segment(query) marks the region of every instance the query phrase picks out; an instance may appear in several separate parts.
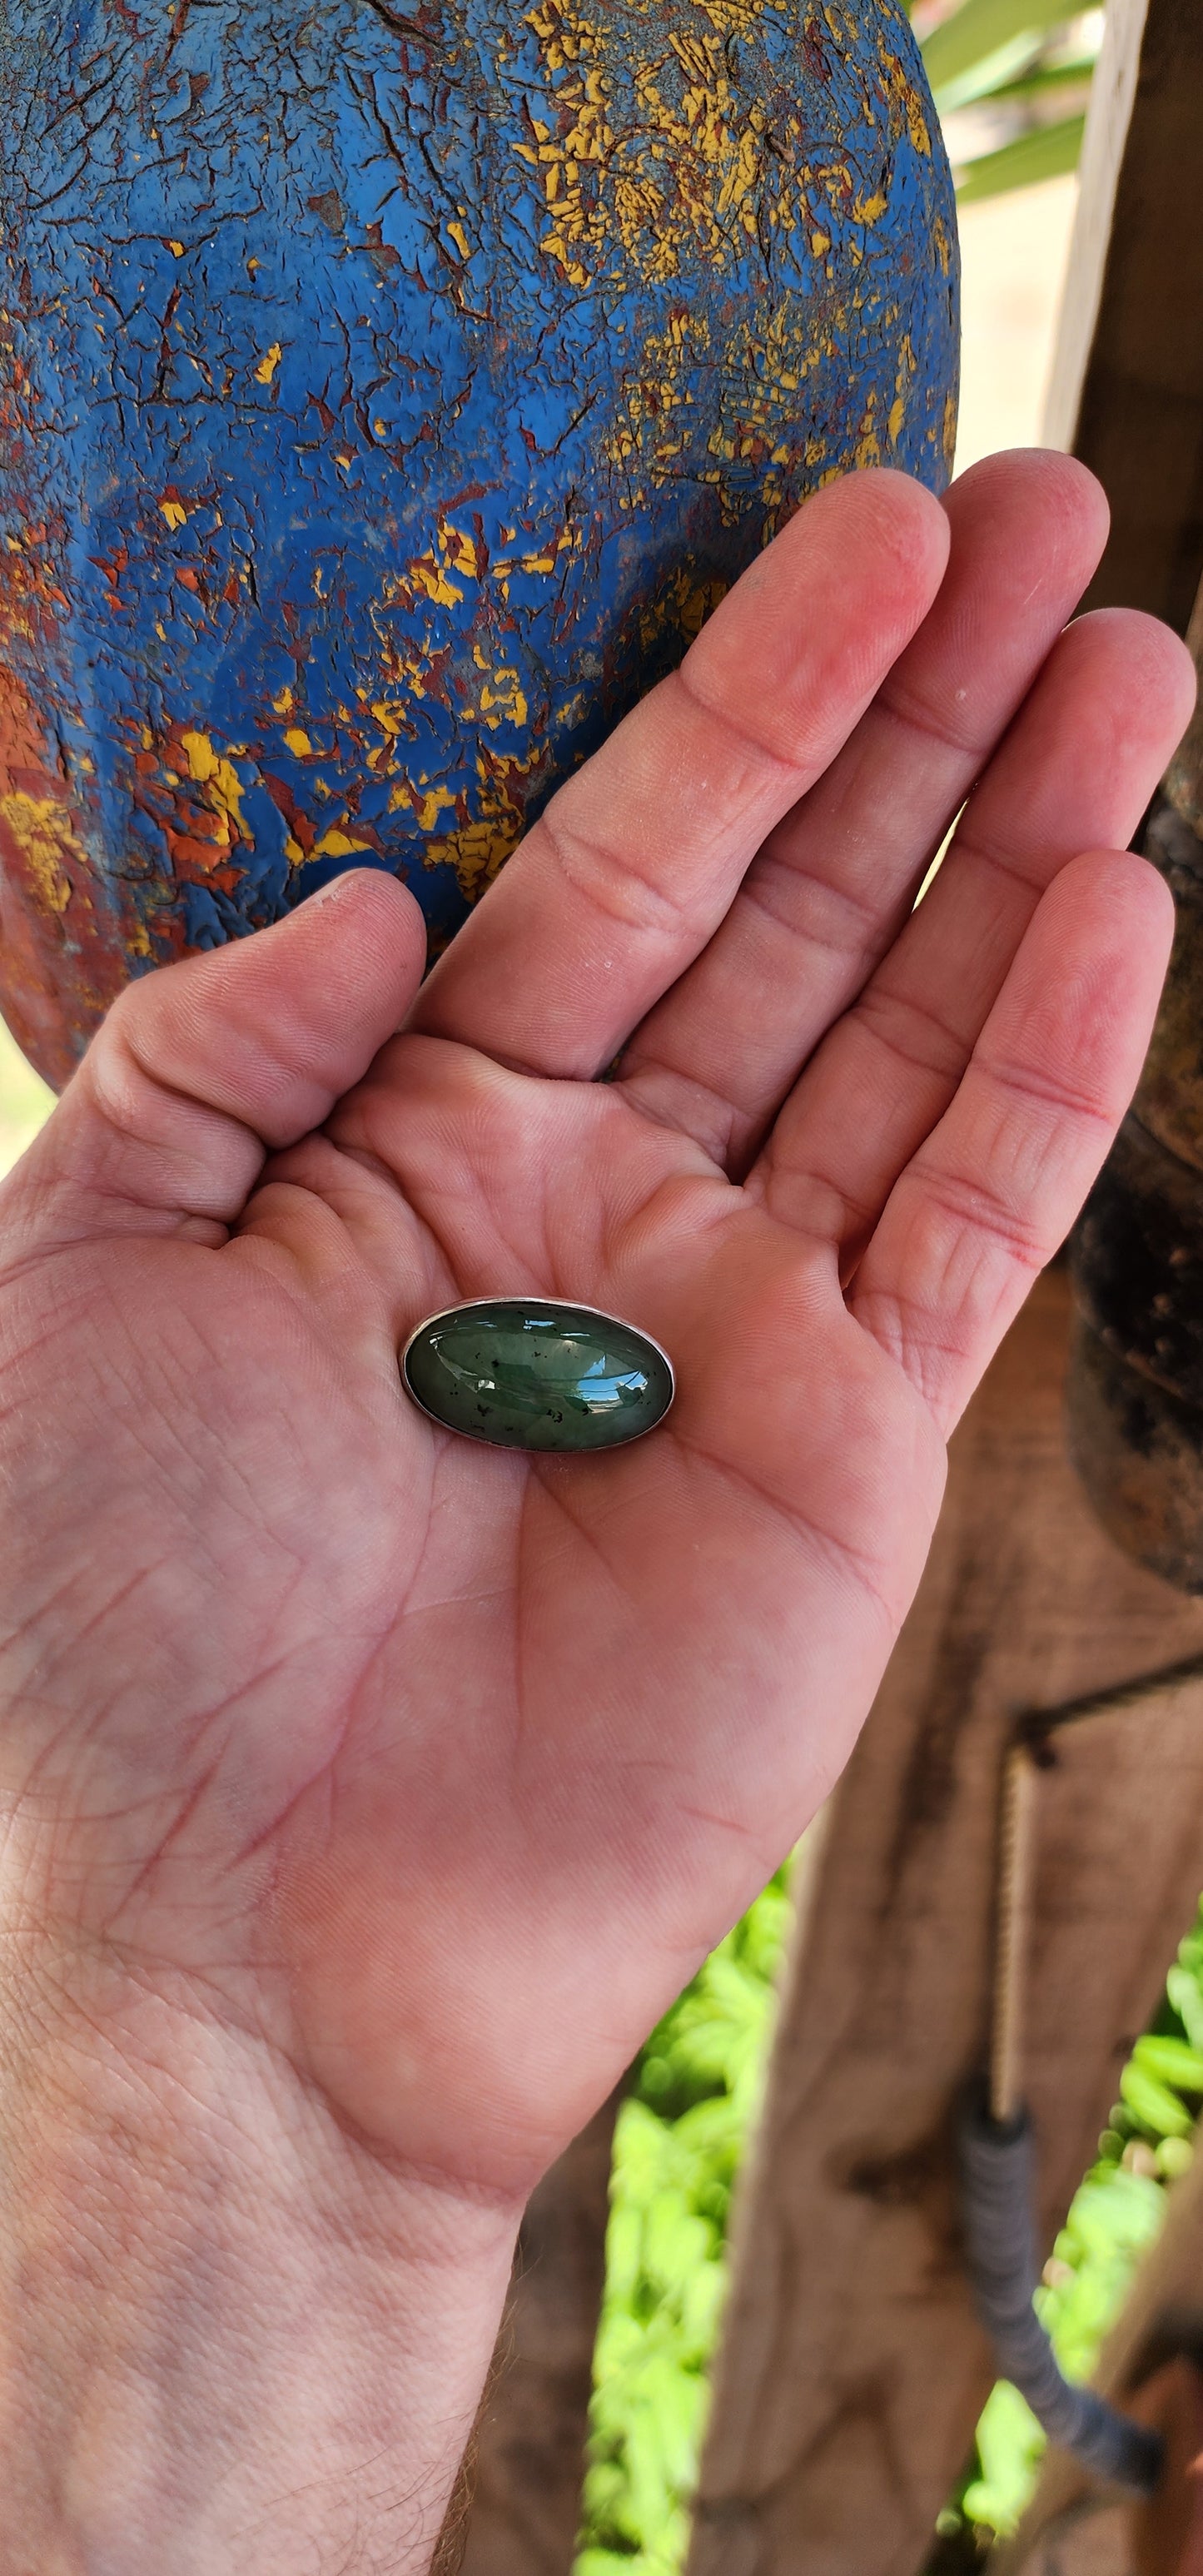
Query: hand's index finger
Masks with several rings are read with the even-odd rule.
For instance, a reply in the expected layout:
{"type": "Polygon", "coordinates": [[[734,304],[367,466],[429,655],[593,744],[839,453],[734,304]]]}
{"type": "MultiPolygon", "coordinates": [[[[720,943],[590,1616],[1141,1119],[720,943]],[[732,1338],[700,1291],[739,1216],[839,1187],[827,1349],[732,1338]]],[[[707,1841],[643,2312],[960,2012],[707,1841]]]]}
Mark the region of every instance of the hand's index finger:
{"type": "Polygon", "coordinates": [[[695,642],[681,667],[624,720],[599,753],[558,793],[429,979],[415,1008],[414,1025],[540,1073],[591,1078],[702,949],[724,917],[763,838],[826,768],[922,619],[939,587],[949,547],[945,515],[924,488],[895,473],[851,475],[811,500],[736,585],[695,642]]]}

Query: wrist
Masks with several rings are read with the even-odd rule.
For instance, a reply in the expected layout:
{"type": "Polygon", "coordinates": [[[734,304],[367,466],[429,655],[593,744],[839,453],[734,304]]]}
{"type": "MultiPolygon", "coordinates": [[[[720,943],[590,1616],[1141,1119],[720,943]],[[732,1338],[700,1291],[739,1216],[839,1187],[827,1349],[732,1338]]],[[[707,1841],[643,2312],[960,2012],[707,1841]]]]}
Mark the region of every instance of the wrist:
{"type": "Polygon", "coordinates": [[[484,2381],[507,2284],[518,2213],[383,2166],[271,2052],[186,2002],[118,1986],[102,1996],[92,1975],[87,1999],[43,1956],[4,1993],[0,2135],[3,2198],[2,2437],[7,2567],[17,2576],[59,2576],[118,2566],[124,2575],[302,2576],[344,2566],[425,2576],[484,2381]]]}

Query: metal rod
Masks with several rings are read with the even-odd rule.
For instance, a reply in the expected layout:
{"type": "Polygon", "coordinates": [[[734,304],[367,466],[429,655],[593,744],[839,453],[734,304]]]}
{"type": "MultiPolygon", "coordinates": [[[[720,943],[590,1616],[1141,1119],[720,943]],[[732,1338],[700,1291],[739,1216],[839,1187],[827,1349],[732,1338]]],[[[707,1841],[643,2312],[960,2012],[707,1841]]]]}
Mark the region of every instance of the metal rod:
{"type": "Polygon", "coordinates": [[[994,1971],[990,2057],[989,2109],[992,2120],[1002,2126],[1010,2125],[1022,2110],[1026,1967],[1029,1947],[1036,1840],[1036,1766],[1027,1744],[1013,1744],[1006,1757],[1000,1793],[994,1971]]]}

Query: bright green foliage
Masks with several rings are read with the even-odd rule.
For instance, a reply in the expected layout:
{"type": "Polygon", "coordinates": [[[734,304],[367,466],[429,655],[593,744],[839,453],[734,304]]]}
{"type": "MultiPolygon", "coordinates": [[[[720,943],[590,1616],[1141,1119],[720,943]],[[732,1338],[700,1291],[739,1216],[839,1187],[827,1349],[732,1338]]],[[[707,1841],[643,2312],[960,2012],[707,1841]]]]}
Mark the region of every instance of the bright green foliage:
{"type": "MultiPolygon", "coordinates": [[[[996,2384],[977,2424],[977,2474],[968,2482],[959,2500],[962,2516],[973,2523],[1003,2532],[1014,2528],[1026,2502],[1045,2445],[1043,2433],[1022,2396],[1009,2382],[1001,2381],[996,2384]]],[[[956,2527],[956,2515],[941,2517],[946,2526],[956,2527]]]]}
{"type": "Polygon", "coordinates": [[[1188,2136],[1193,2123],[1184,2106],[1168,2088],[1143,2071],[1134,2060],[1124,2068],[1120,2084],[1121,2099],[1142,2128],[1157,2136],[1188,2136]]]}
{"type": "MultiPolygon", "coordinates": [[[[1074,16],[1064,0],[961,0],[961,5],[944,18],[923,41],[924,64],[939,107],[950,87],[994,62],[1003,51],[1030,40],[1033,51],[1040,37],[1062,27],[1074,16]]],[[[962,103],[964,93],[958,90],[957,104],[962,103]]]]}
{"type": "Polygon", "coordinates": [[[1133,2064],[1154,2080],[1192,2095],[1203,2094],[1203,2049],[1192,2045],[1190,2040],[1166,2035],[1149,2035],[1138,2041],[1133,2052],[1133,2064]]]}
{"type": "Polygon", "coordinates": [[[958,187],[959,202],[971,203],[1013,188],[1032,185],[1073,171],[1077,165],[1084,126],[1083,114],[1024,133],[996,151],[980,156],[967,165],[958,187]]]}
{"type": "Polygon", "coordinates": [[[605,2293],[597,2346],[581,2548],[573,2576],[677,2576],[688,2542],[688,2499],[695,2482],[708,2392],[707,2379],[725,2281],[725,2243],[731,2194],[741,2151],[758,2103],[771,2034],[776,1976],[790,1911],[784,1870],[708,1961],[645,2046],[616,2127],[605,2293]]]}
{"type": "Polygon", "coordinates": [[[1056,2239],[1048,2284],[1037,2295],[1036,2304],[1067,2376],[1079,2379],[1089,2373],[1106,2330],[1121,2307],[1135,2261],[1158,2234],[1164,2213],[1164,2189],[1158,2178],[1111,2164],[1094,2168],[1074,2197],[1066,2224],[1056,2239]]]}
{"type": "MultiPolygon", "coordinates": [[[[1075,11],[1063,0],[963,0],[921,34],[921,48],[938,113],[948,124],[947,137],[962,201],[968,203],[1073,171],[1079,158],[1089,84],[1098,49],[1098,11],[1075,11]],[[991,111],[984,140],[963,142],[954,120],[965,110],[991,111]]],[[[931,0],[913,10],[921,29],[931,14],[931,0]]]]}
{"type": "MultiPolygon", "coordinates": [[[[725,2272],[725,2241],[733,2182],[760,2096],[772,2026],[776,1977],[791,1910],[783,1871],[700,1973],[645,2046],[616,2133],[605,2299],[598,2340],[582,2541],[573,2576],[679,2576],[688,2547],[688,2499],[696,2477],[725,2272]]],[[[1155,2031],[1137,2042],[1094,2165],[1077,2192],[1036,2300],[1067,2374],[1085,2377],[1124,2298],[1136,2260],[1159,2232],[1168,2182],[1191,2162],[1192,2111],[1203,2093],[1203,1902],[1198,1920],[1179,1951],[1155,2031]]],[[[971,2533],[1013,2529],[1030,2491],[1045,2439],[1018,2391],[999,2382],[980,2418],[973,2471],[939,2525],[946,2538],[961,2529],[972,2560],[971,2533]]]]}

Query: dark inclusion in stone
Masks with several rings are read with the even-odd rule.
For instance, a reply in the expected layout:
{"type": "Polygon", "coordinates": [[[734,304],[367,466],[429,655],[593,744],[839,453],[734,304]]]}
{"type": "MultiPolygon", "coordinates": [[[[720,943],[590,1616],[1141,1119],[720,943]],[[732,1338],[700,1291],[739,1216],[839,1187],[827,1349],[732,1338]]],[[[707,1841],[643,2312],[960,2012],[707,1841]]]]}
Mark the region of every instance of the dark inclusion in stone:
{"type": "Polygon", "coordinates": [[[578,1452],[614,1447],[648,1432],[667,1412],[674,1390],[672,1367],[658,1346],[627,1324],[589,1308],[528,1300],[496,1300],[455,1307],[427,1322],[415,1333],[402,1355],[402,1375],[409,1393],[423,1409],[451,1430],[485,1442],[525,1451],[578,1452]]]}

